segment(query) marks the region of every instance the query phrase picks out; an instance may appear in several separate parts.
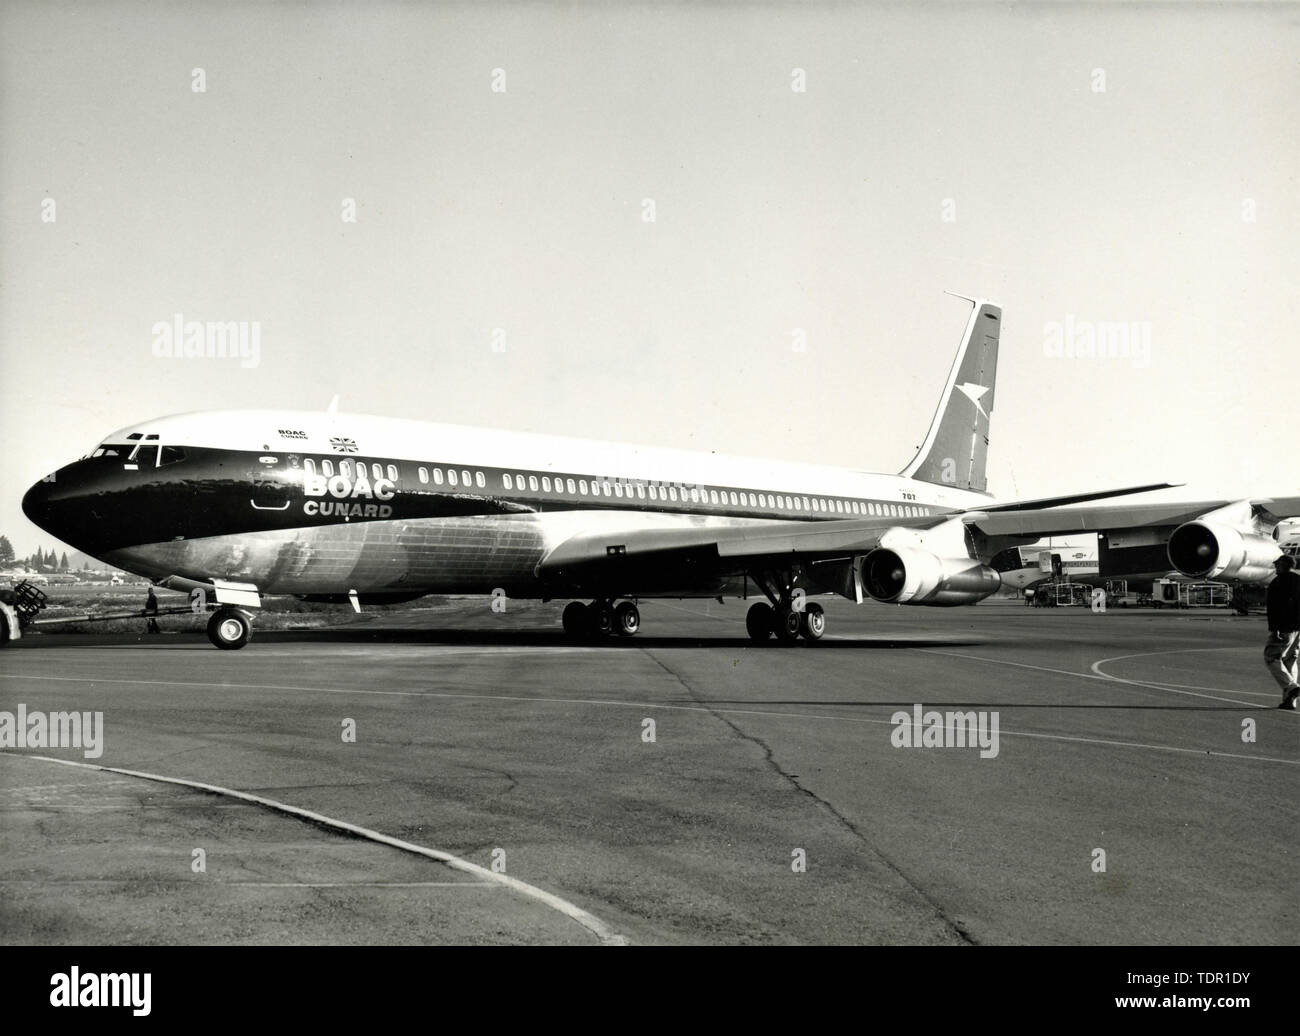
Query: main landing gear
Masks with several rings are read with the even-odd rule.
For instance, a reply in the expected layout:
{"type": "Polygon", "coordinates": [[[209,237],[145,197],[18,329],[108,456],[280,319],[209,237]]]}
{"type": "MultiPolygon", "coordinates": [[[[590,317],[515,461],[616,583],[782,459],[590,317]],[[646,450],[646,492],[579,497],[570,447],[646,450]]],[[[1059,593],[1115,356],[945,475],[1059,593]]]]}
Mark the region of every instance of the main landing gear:
{"type": "Polygon", "coordinates": [[[589,605],[576,601],[568,604],[562,614],[562,622],[565,634],[574,639],[598,638],[613,635],[628,637],[635,635],[640,629],[640,616],[638,607],[630,601],[624,601],[615,606],[610,599],[599,599],[589,605]]]}
{"type": "Polygon", "coordinates": [[[220,649],[231,650],[242,648],[252,638],[252,625],[250,616],[242,610],[231,607],[223,607],[216,610],[209,619],[206,631],[211,642],[220,649]]]}
{"type": "Polygon", "coordinates": [[[780,644],[793,644],[801,637],[811,643],[820,640],[824,635],[826,628],[825,612],[821,605],[806,600],[806,593],[793,587],[794,577],[781,578],[771,572],[752,573],[754,580],[768,597],[771,603],[759,602],[751,606],[746,616],[746,628],[751,640],[757,643],[765,643],[773,634],[780,644]]]}

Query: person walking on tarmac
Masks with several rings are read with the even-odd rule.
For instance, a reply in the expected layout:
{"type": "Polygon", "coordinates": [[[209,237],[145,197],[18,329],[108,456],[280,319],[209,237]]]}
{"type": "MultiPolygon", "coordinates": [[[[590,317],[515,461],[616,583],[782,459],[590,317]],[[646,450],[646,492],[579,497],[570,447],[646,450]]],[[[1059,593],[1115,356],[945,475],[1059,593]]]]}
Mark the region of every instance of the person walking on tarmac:
{"type": "Polygon", "coordinates": [[[156,616],[158,609],[158,604],[156,596],[151,585],[148,590],[144,613],[147,618],[147,623],[146,632],[152,634],[161,633],[160,628],[156,620],[156,616]]]}
{"type": "Polygon", "coordinates": [[[1270,634],[1264,650],[1265,664],[1283,691],[1282,709],[1296,710],[1300,692],[1300,682],[1297,678],[1297,664],[1300,659],[1300,575],[1294,571],[1295,561],[1291,556],[1283,555],[1274,560],[1276,576],[1267,589],[1267,615],[1270,634]]]}

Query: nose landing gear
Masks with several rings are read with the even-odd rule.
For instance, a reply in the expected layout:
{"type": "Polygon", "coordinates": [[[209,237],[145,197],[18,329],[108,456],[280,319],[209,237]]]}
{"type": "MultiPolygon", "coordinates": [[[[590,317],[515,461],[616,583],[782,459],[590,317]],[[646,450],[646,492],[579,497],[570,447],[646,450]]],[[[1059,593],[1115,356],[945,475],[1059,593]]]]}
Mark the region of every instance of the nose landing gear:
{"type": "Polygon", "coordinates": [[[207,633],[210,640],[216,647],[226,650],[235,650],[241,648],[248,643],[252,636],[252,625],[250,617],[242,610],[231,607],[223,607],[217,609],[208,620],[207,633]]]}

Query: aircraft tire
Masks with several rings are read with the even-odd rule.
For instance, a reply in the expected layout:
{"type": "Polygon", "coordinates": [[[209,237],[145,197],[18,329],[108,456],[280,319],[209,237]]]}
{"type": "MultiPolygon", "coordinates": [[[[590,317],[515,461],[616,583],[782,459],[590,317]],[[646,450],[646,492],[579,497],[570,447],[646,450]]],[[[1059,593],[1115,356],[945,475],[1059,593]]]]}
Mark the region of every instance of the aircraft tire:
{"type": "Polygon", "coordinates": [[[788,605],[783,605],[776,610],[774,615],[773,630],[778,641],[784,644],[792,644],[798,640],[803,620],[800,612],[796,611],[788,605]]]}
{"type": "Polygon", "coordinates": [[[217,648],[225,650],[236,650],[246,645],[252,637],[252,623],[245,613],[237,609],[227,608],[215,611],[208,622],[207,631],[210,640],[217,648]]]}
{"type": "Polygon", "coordinates": [[[608,636],[613,632],[615,627],[614,610],[609,601],[596,601],[588,608],[589,634],[598,638],[608,636]]]}
{"type": "Polygon", "coordinates": [[[617,606],[614,612],[613,621],[613,629],[618,635],[627,637],[634,636],[639,630],[641,621],[638,607],[631,602],[625,601],[617,606]]]}
{"type": "Polygon", "coordinates": [[[825,611],[819,603],[807,603],[800,618],[799,627],[800,635],[810,642],[818,641],[824,636],[826,625],[825,611]]]}
{"type": "Polygon", "coordinates": [[[756,643],[765,643],[773,633],[773,609],[766,603],[760,602],[751,606],[746,615],[746,627],[749,637],[756,643]]]}
{"type": "Polygon", "coordinates": [[[578,639],[586,636],[589,632],[589,618],[587,605],[578,601],[574,601],[565,606],[562,615],[562,623],[565,634],[571,638],[578,639]]]}

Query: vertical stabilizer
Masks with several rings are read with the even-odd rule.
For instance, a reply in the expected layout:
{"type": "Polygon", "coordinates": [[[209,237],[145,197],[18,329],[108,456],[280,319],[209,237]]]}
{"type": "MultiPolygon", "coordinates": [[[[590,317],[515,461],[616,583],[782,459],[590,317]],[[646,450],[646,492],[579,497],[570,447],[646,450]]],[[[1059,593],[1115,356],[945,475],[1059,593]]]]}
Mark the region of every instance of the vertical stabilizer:
{"type": "Polygon", "coordinates": [[[1002,313],[1000,307],[986,300],[966,299],[974,305],[958,353],[948,377],[939,406],[926,437],[915,458],[900,474],[913,479],[982,493],[987,491],[986,466],[1002,313]]]}

